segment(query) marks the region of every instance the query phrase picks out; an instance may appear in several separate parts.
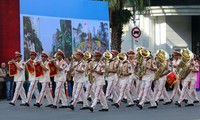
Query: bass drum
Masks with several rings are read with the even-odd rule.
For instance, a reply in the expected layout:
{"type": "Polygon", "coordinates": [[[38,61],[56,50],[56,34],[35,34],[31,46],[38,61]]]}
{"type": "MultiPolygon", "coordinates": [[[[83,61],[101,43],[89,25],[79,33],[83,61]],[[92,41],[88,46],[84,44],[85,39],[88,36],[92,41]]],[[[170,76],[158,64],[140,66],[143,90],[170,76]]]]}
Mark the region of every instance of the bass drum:
{"type": "Polygon", "coordinates": [[[173,72],[172,72],[168,74],[166,79],[168,84],[171,89],[174,83],[175,84],[177,81],[178,80],[176,74],[173,72]]]}

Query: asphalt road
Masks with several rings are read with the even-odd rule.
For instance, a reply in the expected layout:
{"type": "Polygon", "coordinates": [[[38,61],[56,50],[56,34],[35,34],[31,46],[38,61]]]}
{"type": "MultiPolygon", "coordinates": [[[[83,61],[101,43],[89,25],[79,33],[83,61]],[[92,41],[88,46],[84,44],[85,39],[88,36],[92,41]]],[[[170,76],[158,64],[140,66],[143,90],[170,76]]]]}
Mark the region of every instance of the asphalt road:
{"type": "MultiPolygon", "coordinates": [[[[47,104],[46,99],[44,99],[43,106],[39,108],[35,107],[32,105],[29,107],[20,106],[20,100],[17,101],[16,106],[12,106],[8,104],[9,102],[10,101],[2,100],[0,102],[0,120],[68,120],[66,119],[75,120],[200,120],[200,103],[195,104],[195,106],[191,107],[185,107],[183,103],[181,109],[173,104],[175,103],[165,106],[161,104],[164,102],[160,102],[158,108],[156,109],[148,109],[149,104],[145,104],[145,105],[142,111],[136,106],[130,108],[124,107],[128,104],[122,103],[121,105],[118,109],[113,106],[111,106],[112,102],[108,102],[109,106],[109,112],[100,112],[97,110],[101,109],[101,105],[99,103],[97,106],[93,113],[92,114],[89,110],[85,110],[83,111],[78,109],[82,106],[81,105],[77,105],[74,112],[69,109],[60,109],[62,108],[55,109],[43,107],[47,104]]],[[[35,100],[33,98],[32,104],[33,104],[35,100]]],[[[200,96],[200,92],[198,92],[199,97],[200,96]]]]}

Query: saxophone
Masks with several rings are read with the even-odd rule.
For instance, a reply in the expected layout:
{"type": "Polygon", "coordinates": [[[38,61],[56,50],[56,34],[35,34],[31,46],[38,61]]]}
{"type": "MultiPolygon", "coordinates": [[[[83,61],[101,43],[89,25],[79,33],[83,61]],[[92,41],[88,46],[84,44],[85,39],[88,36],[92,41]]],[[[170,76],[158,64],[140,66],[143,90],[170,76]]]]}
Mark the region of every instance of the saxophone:
{"type": "MultiPolygon", "coordinates": [[[[91,84],[93,84],[94,83],[93,74],[92,72],[88,72],[88,79],[91,84]]],[[[93,69],[94,64],[94,60],[90,61],[90,63],[88,65],[88,66],[91,70],[91,67],[93,69]]]]}

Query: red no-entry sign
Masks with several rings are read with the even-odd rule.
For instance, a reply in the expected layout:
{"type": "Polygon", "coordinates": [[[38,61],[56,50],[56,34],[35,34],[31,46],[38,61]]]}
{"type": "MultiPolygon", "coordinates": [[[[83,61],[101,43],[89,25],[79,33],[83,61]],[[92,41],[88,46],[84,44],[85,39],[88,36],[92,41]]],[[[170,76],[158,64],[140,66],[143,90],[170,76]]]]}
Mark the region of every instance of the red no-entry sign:
{"type": "Polygon", "coordinates": [[[134,27],[131,32],[132,36],[135,38],[139,38],[141,34],[141,30],[137,27],[134,27]]]}

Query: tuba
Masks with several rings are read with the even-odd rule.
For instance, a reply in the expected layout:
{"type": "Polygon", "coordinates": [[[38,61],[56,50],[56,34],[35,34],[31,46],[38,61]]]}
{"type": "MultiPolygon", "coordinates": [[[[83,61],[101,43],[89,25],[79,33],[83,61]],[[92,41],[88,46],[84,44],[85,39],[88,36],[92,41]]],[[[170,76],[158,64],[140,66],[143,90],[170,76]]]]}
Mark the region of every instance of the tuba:
{"type": "Polygon", "coordinates": [[[177,68],[175,72],[176,73],[179,80],[183,79],[184,78],[189,74],[190,70],[190,65],[189,61],[194,58],[194,54],[188,49],[182,49],[181,52],[180,51],[182,58],[181,56],[181,61],[177,68]]]}
{"type": "Polygon", "coordinates": [[[86,51],[84,54],[85,59],[88,60],[92,58],[92,56],[90,52],[86,51]]]}
{"type": "Polygon", "coordinates": [[[138,52],[138,56],[139,56],[137,64],[136,62],[135,74],[138,79],[140,79],[146,74],[146,70],[147,70],[146,64],[142,64],[144,63],[142,62],[150,56],[150,51],[144,48],[140,48],[138,52]]]}
{"type": "Polygon", "coordinates": [[[117,56],[117,58],[119,62],[118,68],[117,70],[117,74],[120,78],[121,73],[123,70],[123,64],[127,59],[127,57],[125,53],[119,53],[117,56]]]}
{"type": "Polygon", "coordinates": [[[103,53],[103,57],[105,60],[105,76],[107,77],[109,73],[110,66],[109,63],[112,58],[113,58],[112,54],[108,51],[107,51],[103,53]]]}
{"type": "Polygon", "coordinates": [[[166,70],[168,66],[168,62],[167,64],[166,60],[169,59],[169,55],[166,51],[159,49],[161,50],[157,50],[156,55],[156,64],[158,69],[157,70],[154,75],[154,80],[158,80],[160,77],[166,70]]]}

